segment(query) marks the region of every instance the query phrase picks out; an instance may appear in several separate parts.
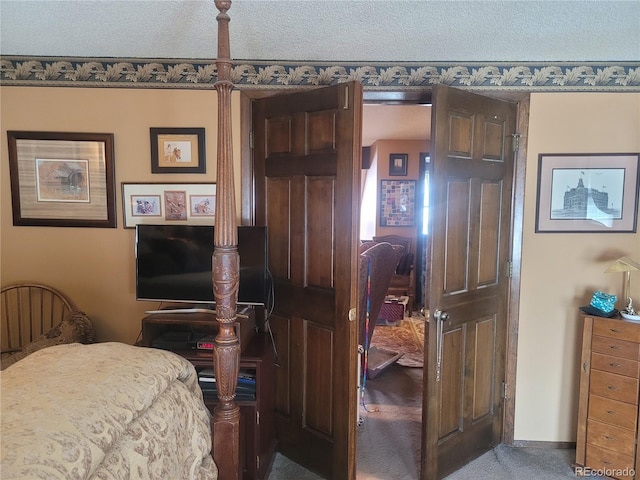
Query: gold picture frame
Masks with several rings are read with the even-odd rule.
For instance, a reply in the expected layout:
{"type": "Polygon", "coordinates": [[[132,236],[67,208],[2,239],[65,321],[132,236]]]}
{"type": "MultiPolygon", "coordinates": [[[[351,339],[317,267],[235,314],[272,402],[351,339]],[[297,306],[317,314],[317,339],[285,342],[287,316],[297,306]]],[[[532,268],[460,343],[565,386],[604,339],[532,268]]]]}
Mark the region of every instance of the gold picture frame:
{"type": "Polygon", "coordinates": [[[13,218],[13,225],[20,226],[99,227],[116,228],[115,201],[114,146],[114,135],[106,133],[78,133],[23,131],[7,131],[13,218]]]}

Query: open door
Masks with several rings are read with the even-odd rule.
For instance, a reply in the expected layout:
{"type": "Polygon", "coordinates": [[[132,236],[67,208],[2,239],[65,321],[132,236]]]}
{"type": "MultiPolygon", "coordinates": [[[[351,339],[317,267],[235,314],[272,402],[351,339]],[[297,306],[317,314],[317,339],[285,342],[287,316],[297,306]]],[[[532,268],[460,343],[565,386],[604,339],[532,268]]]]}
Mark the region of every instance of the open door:
{"type": "Polygon", "coordinates": [[[355,456],[357,413],[357,322],[349,319],[349,311],[357,306],[359,206],[362,100],[361,84],[353,82],[335,86],[253,100],[252,113],[254,152],[256,225],[267,225],[269,267],[273,276],[275,303],[270,322],[277,349],[276,387],[276,430],[279,451],[305,467],[332,479],[355,479],[355,456]]]}
{"type": "Polygon", "coordinates": [[[502,434],[506,328],[512,183],[514,160],[512,136],[515,132],[517,105],[440,85],[433,90],[431,149],[432,172],[430,185],[431,243],[431,270],[428,302],[430,317],[425,344],[422,479],[442,478],[498,444],[502,434]]]}

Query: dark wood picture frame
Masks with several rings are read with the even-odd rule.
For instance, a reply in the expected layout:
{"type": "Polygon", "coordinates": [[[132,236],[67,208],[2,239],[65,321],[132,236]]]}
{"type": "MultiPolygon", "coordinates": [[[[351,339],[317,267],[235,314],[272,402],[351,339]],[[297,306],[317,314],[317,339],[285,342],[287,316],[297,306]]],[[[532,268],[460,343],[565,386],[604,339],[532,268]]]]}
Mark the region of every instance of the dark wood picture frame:
{"type": "Polygon", "coordinates": [[[640,153],[634,153],[568,153],[539,155],[535,233],[633,233],[637,232],[638,206],[640,191],[640,153]]]}
{"type": "Polygon", "coordinates": [[[206,173],[205,128],[150,128],[151,158],[151,173],[206,173]]]}
{"type": "Polygon", "coordinates": [[[17,226],[46,226],[115,228],[117,223],[115,210],[114,135],[109,133],[88,133],[17,131],[7,131],[13,218],[13,224],[17,226]]]}
{"type": "Polygon", "coordinates": [[[408,154],[400,153],[392,153],[389,157],[389,176],[407,176],[408,172],[408,154]]]}

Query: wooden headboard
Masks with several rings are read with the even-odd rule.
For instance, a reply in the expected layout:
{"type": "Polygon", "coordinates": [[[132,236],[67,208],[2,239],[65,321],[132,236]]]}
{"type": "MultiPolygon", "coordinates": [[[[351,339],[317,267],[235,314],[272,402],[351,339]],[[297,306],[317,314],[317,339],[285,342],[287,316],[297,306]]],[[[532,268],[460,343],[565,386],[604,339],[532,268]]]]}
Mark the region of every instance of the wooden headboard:
{"type": "Polygon", "coordinates": [[[216,18],[218,27],[217,81],[214,85],[218,95],[218,120],[216,218],[216,226],[214,234],[213,275],[214,295],[216,304],[217,320],[220,324],[219,332],[215,338],[214,364],[219,401],[214,411],[213,422],[214,459],[218,467],[220,480],[237,480],[241,477],[239,459],[239,407],[235,401],[235,392],[239,369],[240,347],[234,328],[236,313],[239,278],[239,257],[237,249],[237,231],[232,146],[231,95],[232,90],[230,49],[229,42],[229,17],[226,12],[231,6],[231,0],[214,0],[219,13],[216,18]]]}

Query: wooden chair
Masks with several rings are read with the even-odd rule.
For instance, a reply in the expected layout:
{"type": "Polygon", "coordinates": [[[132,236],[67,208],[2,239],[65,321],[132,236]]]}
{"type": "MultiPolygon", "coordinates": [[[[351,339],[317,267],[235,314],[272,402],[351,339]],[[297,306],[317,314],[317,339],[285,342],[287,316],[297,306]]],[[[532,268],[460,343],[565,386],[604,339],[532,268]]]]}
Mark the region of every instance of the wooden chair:
{"type": "Polygon", "coordinates": [[[61,323],[66,316],[74,310],[73,304],[59,291],[46,285],[25,283],[6,286],[1,289],[0,298],[0,352],[2,356],[21,351],[23,347],[61,323]]]}
{"type": "Polygon", "coordinates": [[[408,296],[407,311],[407,315],[411,317],[415,298],[415,272],[414,263],[415,253],[413,249],[413,238],[397,235],[381,236],[373,237],[373,241],[378,242],[386,242],[395,245],[400,245],[404,247],[404,254],[399,260],[397,269],[391,280],[391,283],[387,291],[387,295],[400,296],[408,296]]]}
{"type": "MultiPolygon", "coordinates": [[[[368,248],[364,244],[360,253],[359,288],[359,306],[360,310],[359,323],[359,343],[363,348],[363,352],[368,354],[371,340],[373,336],[377,320],[393,275],[399,260],[405,251],[402,246],[394,245],[384,242],[369,242],[368,248]]],[[[364,354],[360,359],[361,365],[360,382],[366,372],[371,379],[385,367],[364,354]]],[[[392,354],[383,360],[383,364],[388,365],[399,358],[402,354],[392,354]]]]}

